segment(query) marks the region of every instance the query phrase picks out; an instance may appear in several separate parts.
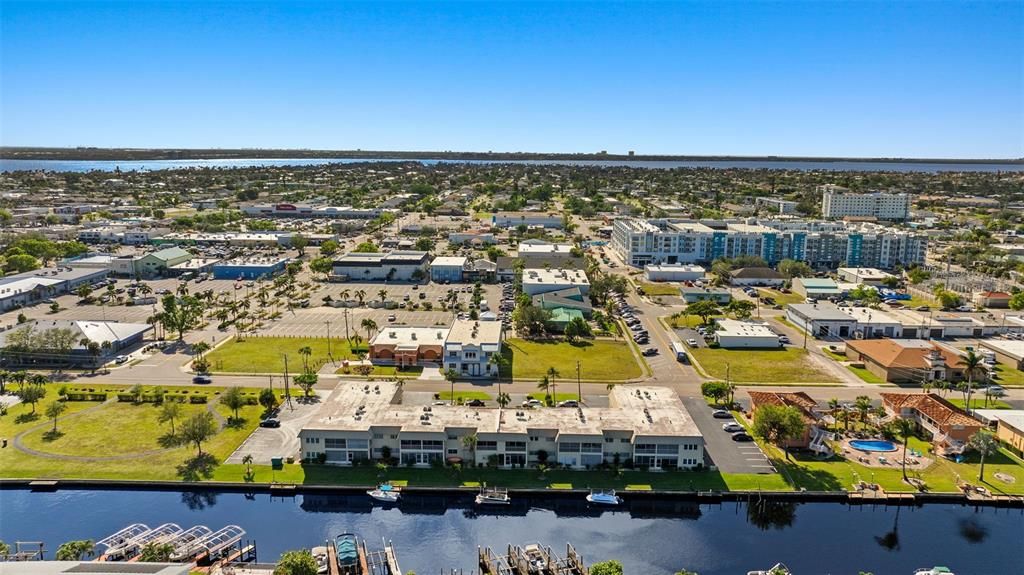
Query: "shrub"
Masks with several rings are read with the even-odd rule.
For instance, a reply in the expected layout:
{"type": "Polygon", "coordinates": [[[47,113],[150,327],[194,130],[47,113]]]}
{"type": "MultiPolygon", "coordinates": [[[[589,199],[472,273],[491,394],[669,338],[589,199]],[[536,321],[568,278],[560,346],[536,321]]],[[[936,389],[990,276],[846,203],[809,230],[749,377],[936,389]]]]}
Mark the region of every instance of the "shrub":
{"type": "Polygon", "coordinates": [[[208,403],[208,397],[204,395],[202,396],[190,396],[190,404],[204,404],[208,403]]]}

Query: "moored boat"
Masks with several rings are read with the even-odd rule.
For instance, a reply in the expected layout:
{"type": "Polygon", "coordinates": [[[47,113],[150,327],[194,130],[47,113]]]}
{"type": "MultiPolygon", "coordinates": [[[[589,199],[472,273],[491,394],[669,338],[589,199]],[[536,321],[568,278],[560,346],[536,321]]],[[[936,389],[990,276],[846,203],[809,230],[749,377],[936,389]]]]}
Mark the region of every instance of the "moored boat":
{"type": "Polygon", "coordinates": [[[591,490],[590,494],[586,495],[586,499],[589,503],[601,505],[609,505],[613,506],[621,504],[623,500],[620,496],[617,496],[615,490],[591,490]]]}
{"type": "Polygon", "coordinates": [[[931,568],[919,568],[914,571],[914,575],[955,575],[948,567],[942,566],[936,566],[931,568]]]}
{"type": "Polygon", "coordinates": [[[507,505],[511,503],[507,490],[503,488],[481,488],[480,492],[475,499],[475,503],[479,505],[507,505]]]}
{"type": "Polygon", "coordinates": [[[375,500],[385,503],[396,503],[400,497],[400,490],[388,483],[384,483],[379,485],[376,489],[367,491],[366,493],[375,500]]]}
{"type": "Polygon", "coordinates": [[[781,563],[776,563],[773,567],[768,570],[763,570],[749,571],[747,575],[793,575],[788,567],[781,563]]]}

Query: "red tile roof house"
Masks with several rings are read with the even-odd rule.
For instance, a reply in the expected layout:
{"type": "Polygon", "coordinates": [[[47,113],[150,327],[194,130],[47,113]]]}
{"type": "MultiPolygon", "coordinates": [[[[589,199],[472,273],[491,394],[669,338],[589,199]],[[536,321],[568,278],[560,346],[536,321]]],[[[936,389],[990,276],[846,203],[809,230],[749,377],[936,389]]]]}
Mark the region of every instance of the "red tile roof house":
{"type": "Polygon", "coordinates": [[[913,420],[921,429],[930,433],[938,452],[953,453],[960,453],[971,436],[982,428],[984,424],[973,418],[964,411],[934,393],[880,393],[883,405],[887,413],[893,416],[913,420]]]}
{"type": "Polygon", "coordinates": [[[974,295],[973,300],[976,305],[987,308],[1008,308],[1011,294],[1005,292],[987,291],[982,291],[974,295]]]}
{"type": "Polygon", "coordinates": [[[810,396],[803,392],[778,392],[748,391],[751,401],[751,420],[754,416],[758,408],[765,405],[791,406],[797,408],[802,414],[806,424],[805,431],[802,437],[788,441],[782,446],[792,448],[810,448],[820,452],[820,446],[825,444],[817,437],[825,432],[817,424],[822,418],[822,414],[816,411],[817,404],[810,396]]]}

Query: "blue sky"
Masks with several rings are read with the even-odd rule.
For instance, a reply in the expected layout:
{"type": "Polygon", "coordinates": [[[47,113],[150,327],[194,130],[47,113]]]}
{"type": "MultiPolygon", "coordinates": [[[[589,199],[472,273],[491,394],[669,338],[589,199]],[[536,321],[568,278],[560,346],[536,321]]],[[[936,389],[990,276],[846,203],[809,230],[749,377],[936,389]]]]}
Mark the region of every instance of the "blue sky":
{"type": "Polygon", "coordinates": [[[687,154],[1010,158],[1024,155],[1024,2],[1000,3],[903,2],[513,3],[304,3],[0,2],[0,142],[6,145],[181,147],[273,147],[351,149],[590,152],[594,151],[687,154]]]}

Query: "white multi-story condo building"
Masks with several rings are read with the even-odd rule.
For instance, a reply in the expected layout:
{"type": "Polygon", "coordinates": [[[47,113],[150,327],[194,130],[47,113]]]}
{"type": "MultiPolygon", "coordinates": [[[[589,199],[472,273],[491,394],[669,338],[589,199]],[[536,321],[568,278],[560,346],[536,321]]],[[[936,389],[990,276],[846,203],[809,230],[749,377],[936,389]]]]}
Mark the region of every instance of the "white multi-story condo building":
{"type": "Polygon", "coordinates": [[[927,245],[927,235],[889,228],[869,223],[763,220],[728,221],[618,218],[614,222],[611,246],[630,266],[643,267],[649,264],[683,264],[708,263],[720,258],[743,256],[759,256],[772,265],[784,259],[803,261],[814,267],[833,269],[841,265],[890,269],[898,265],[920,264],[924,262],[927,245]]]}
{"type": "Polygon", "coordinates": [[[382,381],[369,383],[341,383],[299,432],[303,460],[324,460],[327,464],[345,465],[389,455],[403,465],[427,466],[436,462],[453,461],[471,462],[477,465],[491,464],[508,468],[555,462],[579,470],[610,462],[655,469],[698,468],[704,464],[704,438],[675,391],[664,387],[615,386],[609,395],[609,407],[593,407],[541,409],[402,404],[399,384],[382,381]],[[471,435],[476,441],[465,441],[471,435]]]}
{"type": "Polygon", "coordinates": [[[831,185],[824,185],[817,188],[822,194],[822,216],[827,219],[842,219],[847,217],[866,218],[874,218],[885,221],[904,221],[908,219],[911,201],[911,195],[904,193],[885,193],[881,192],[863,193],[856,193],[842,187],[831,185]]]}

